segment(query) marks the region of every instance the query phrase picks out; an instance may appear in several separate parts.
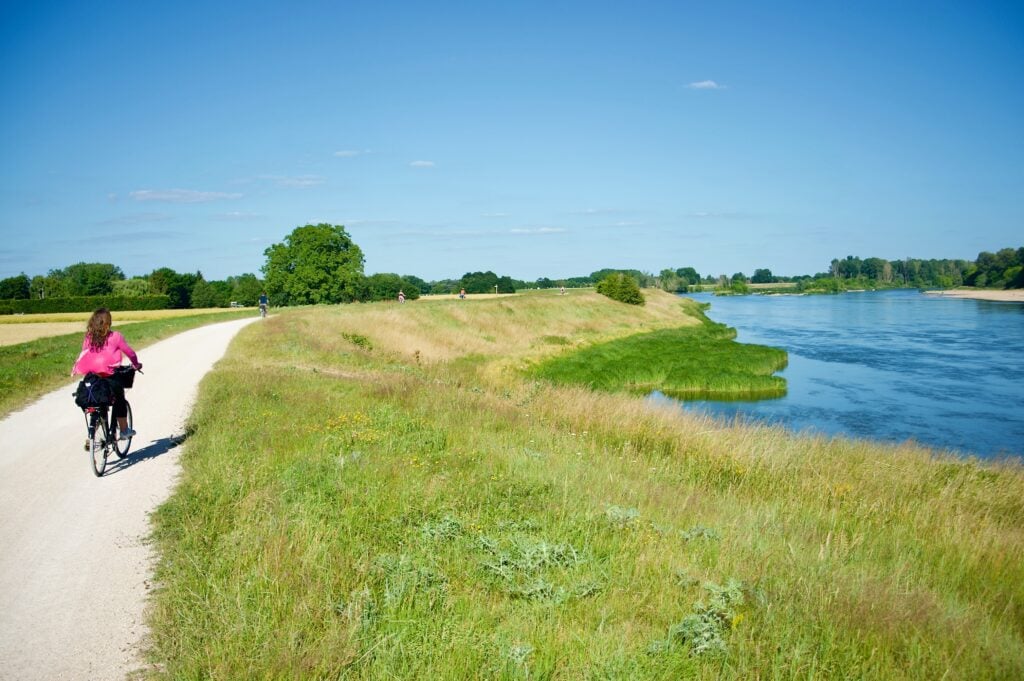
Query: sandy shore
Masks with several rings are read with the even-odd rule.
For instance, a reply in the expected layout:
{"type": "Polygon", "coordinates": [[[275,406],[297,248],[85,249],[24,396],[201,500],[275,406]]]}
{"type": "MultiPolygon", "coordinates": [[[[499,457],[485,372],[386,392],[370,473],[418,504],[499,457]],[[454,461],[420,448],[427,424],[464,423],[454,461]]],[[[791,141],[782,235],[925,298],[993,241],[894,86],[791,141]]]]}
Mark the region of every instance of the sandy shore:
{"type": "Polygon", "coordinates": [[[1005,302],[1017,302],[1024,303],[1024,289],[996,290],[975,290],[958,289],[950,290],[926,291],[924,294],[943,297],[961,298],[1005,302]]]}

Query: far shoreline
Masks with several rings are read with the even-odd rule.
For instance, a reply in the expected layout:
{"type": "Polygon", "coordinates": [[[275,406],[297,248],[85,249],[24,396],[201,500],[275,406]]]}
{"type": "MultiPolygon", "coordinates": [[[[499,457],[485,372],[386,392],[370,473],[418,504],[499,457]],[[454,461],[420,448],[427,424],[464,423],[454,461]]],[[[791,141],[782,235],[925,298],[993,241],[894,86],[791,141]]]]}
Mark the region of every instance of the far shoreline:
{"type": "Polygon", "coordinates": [[[956,289],[952,290],[934,290],[924,291],[925,295],[990,301],[1003,302],[1013,302],[1024,303],[1024,289],[994,290],[981,289],[977,290],[956,289]]]}

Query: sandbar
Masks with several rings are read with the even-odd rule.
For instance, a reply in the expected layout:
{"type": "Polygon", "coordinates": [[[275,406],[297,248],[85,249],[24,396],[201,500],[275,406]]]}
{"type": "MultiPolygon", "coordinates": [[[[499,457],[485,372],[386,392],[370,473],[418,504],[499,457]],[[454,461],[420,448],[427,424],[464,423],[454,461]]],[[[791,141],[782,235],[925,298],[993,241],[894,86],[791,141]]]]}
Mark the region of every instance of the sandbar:
{"type": "Polygon", "coordinates": [[[953,290],[945,290],[925,291],[926,295],[993,301],[1004,302],[1015,302],[1024,303],[1024,289],[992,290],[980,289],[976,290],[962,289],[955,289],[953,290]]]}

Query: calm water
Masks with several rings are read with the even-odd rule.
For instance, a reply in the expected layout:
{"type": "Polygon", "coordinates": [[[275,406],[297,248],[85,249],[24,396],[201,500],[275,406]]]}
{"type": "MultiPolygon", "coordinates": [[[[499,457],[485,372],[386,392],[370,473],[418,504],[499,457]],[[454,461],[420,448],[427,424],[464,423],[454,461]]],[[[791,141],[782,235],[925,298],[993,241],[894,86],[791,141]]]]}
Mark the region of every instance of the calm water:
{"type": "Polygon", "coordinates": [[[923,295],[915,291],[886,291],[836,295],[715,297],[709,293],[690,296],[710,304],[709,317],[737,328],[739,341],[783,347],[789,354],[789,367],[780,374],[787,379],[788,393],[785,398],[753,402],[686,402],[686,408],[779,423],[797,429],[890,441],[914,440],[932,446],[986,457],[1004,454],[1024,455],[1024,304],[948,299],[923,295]]]}

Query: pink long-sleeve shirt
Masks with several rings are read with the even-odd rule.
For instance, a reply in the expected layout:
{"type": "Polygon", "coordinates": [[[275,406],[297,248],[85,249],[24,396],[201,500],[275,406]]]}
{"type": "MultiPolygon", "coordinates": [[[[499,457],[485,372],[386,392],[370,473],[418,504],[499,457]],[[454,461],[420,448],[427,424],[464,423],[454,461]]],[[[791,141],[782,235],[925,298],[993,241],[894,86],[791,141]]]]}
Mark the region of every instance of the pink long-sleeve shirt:
{"type": "Polygon", "coordinates": [[[116,331],[111,331],[108,335],[104,346],[98,350],[92,349],[88,333],[83,340],[82,351],[74,365],[73,373],[83,375],[91,372],[101,375],[108,376],[113,373],[113,369],[121,364],[123,355],[127,356],[133,365],[139,365],[137,354],[127,343],[122,334],[116,331]]]}

